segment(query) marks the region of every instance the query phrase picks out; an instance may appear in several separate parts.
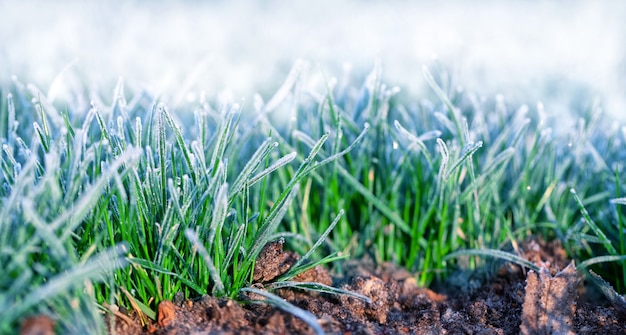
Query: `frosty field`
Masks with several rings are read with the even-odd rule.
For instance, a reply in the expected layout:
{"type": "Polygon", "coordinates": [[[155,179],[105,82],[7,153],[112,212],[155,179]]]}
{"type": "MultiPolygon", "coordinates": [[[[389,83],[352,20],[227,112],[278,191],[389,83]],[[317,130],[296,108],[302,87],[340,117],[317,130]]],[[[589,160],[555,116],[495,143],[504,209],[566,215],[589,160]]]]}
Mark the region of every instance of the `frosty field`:
{"type": "Polygon", "coordinates": [[[563,286],[571,291],[560,303],[579,306],[568,315],[563,309],[547,309],[548,320],[563,320],[574,332],[621,331],[625,321],[626,257],[624,178],[625,111],[626,7],[616,2],[531,3],[478,1],[470,7],[459,1],[436,5],[425,2],[323,1],[317,3],[160,1],[65,2],[7,1],[0,3],[0,204],[0,333],[14,333],[38,323],[56,333],[234,332],[315,333],[357,332],[428,333],[468,329],[509,333],[535,326],[543,309],[530,308],[538,288],[524,286],[525,280],[550,280],[573,260],[577,270],[563,286]],[[572,293],[578,279],[586,290],[572,293]]]}

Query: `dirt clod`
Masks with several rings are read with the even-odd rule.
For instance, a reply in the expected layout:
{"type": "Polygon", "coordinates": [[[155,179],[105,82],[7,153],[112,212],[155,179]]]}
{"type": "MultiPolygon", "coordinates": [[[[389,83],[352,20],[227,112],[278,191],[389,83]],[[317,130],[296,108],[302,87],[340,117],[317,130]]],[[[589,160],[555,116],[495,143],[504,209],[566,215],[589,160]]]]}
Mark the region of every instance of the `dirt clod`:
{"type": "Polygon", "coordinates": [[[340,300],[342,304],[352,311],[353,315],[364,321],[371,318],[382,324],[386,322],[389,310],[393,302],[390,296],[390,290],[382,280],[374,276],[367,276],[365,277],[354,277],[350,283],[344,286],[344,289],[352,291],[363,295],[371,299],[371,303],[369,303],[353,297],[345,295],[340,296],[340,300]]]}
{"type": "Polygon", "coordinates": [[[55,335],[54,330],[55,322],[49,317],[45,315],[39,315],[37,316],[28,317],[23,323],[22,327],[20,331],[20,335],[55,335]]]}
{"type": "Polygon", "coordinates": [[[552,278],[549,271],[546,267],[542,267],[538,273],[532,270],[528,273],[524,303],[522,309],[522,315],[521,334],[525,335],[574,334],[573,329],[573,321],[576,309],[578,276],[573,262],[563,270],[559,272],[552,278]]]}
{"type": "Polygon", "coordinates": [[[253,277],[253,283],[259,283],[268,282],[287,272],[298,259],[298,254],[291,252],[284,252],[283,250],[284,238],[266,244],[259,254],[254,270],[253,277]]]}
{"type": "Polygon", "coordinates": [[[161,327],[167,327],[173,324],[175,320],[176,316],[176,306],[172,302],[168,301],[162,301],[158,306],[157,314],[158,324],[161,327]]]}

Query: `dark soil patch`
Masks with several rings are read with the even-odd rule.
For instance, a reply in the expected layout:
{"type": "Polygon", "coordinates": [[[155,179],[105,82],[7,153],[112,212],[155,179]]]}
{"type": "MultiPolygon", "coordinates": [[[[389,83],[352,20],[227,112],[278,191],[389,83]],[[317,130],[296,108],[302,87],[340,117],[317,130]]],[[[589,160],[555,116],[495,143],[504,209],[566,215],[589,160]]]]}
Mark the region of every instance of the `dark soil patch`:
{"type": "MultiPolygon", "coordinates": [[[[532,273],[510,263],[502,264],[492,276],[460,272],[436,292],[417,286],[414,278],[407,271],[390,264],[375,265],[372,261],[363,260],[345,263],[345,276],[332,279],[332,285],[368,296],[373,302],[368,303],[352,297],[323,294],[284,289],[274,292],[292,304],[313,313],[327,334],[519,334],[523,321],[526,326],[525,334],[575,333],[580,334],[626,334],[626,313],[603,297],[574,279],[575,301],[568,301],[566,297],[557,302],[571,307],[558,310],[535,309],[546,297],[536,292],[537,298],[526,294],[526,280],[532,273]],[[527,328],[531,325],[558,320],[563,314],[567,323],[554,330],[527,328]],[[567,319],[569,310],[574,311],[573,320],[567,319]]],[[[304,322],[289,313],[265,304],[240,304],[235,301],[204,296],[199,299],[160,303],[158,310],[158,321],[143,327],[135,313],[115,316],[115,328],[110,333],[123,334],[314,334],[313,330],[304,322]]],[[[541,278],[553,278],[570,263],[559,243],[546,243],[530,239],[519,247],[524,258],[546,267],[541,278]]],[[[271,244],[262,255],[255,274],[256,286],[262,288],[263,284],[289,269],[298,256],[292,253],[282,251],[282,244],[271,244]]],[[[331,284],[331,278],[325,270],[317,268],[299,276],[298,280],[331,284]]],[[[549,284],[538,284],[548,292],[549,284]]]]}

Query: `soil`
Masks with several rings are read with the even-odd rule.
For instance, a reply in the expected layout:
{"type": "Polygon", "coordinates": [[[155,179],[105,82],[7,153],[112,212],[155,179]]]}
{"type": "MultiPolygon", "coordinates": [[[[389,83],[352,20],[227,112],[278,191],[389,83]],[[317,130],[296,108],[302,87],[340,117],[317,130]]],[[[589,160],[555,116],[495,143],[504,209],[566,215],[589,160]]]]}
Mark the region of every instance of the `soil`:
{"type": "MultiPolygon", "coordinates": [[[[274,292],[290,303],[315,315],[319,325],[328,334],[626,334],[626,309],[624,304],[610,301],[577,274],[558,242],[545,243],[534,238],[520,244],[519,251],[523,257],[542,267],[538,274],[511,263],[502,263],[491,272],[460,272],[435,291],[419,287],[410,273],[389,263],[377,264],[367,259],[346,262],[343,276],[332,276],[323,268],[314,268],[300,275],[296,280],[319,282],[359,293],[371,299],[371,303],[346,295],[335,295],[288,289],[281,289],[274,292]]],[[[158,320],[143,327],[137,313],[117,310],[108,316],[115,319],[115,328],[108,331],[114,334],[315,334],[314,330],[304,322],[290,313],[266,304],[243,304],[227,299],[204,296],[193,300],[164,301],[158,307],[158,320]]],[[[269,282],[289,269],[298,258],[296,254],[282,250],[282,240],[267,245],[260,256],[254,276],[254,287],[261,289],[269,282]]],[[[258,298],[251,295],[242,298],[258,298]]],[[[622,296],[616,300],[624,301],[622,296]]]]}

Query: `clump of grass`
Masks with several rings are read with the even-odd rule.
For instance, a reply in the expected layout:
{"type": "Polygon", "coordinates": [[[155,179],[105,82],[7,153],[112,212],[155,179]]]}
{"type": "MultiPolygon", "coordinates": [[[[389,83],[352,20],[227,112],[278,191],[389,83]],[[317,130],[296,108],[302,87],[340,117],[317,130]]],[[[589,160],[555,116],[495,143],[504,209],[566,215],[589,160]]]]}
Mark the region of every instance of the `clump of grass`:
{"type": "MultiPolygon", "coordinates": [[[[280,236],[276,231],[298,192],[300,181],[316,169],[332,162],[355,146],[358,138],[345,150],[331,157],[315,158],[329,136],[322,135],[274,199],[264,191],[279,184],[268,179],[276,171],[289,165],[297,155],[293,152],[281,153],[277,142],[255,130],[253,123],[239,126],[240,108],[237,104],[214,109],[204,102],[194,111],[196,132],[183,132],[164,104],[156,102],[148,109],[141,99],[127,103],[120,81],[111,107],[103,107],[93,102],[88,112],[74,119],[60,113],[50,103],[36,102],[40,121],[34,123],[30,138],[24,140],[16,135],[15,110],[12,99],[8,100],[9,135],[3,162],[5,188],[8,201],[20,201],[9,214],[17,223],[24,215],[28,219],[22,226],[15,223],[3,225],[7,257],[19,253],[10,248],[9,234],[17,227],[20,232],[39,228],[42,245],[38,249],[26,248],[36,259],[50,247],[56,256],[65,260],[66,267],[76,267],[91,254],[101,252],[100,263],[106,258],[108,248],[120,249],[110,261],[118,266],[103,266],[102,271],[109,274],[115,270],[115,278],[93,288],[90,297],[109,304],[129,304],[145,317],[155,318],[154,308],[159,301],[172,298],[178,291],[190,296],[206,294],[236,298],[242,288],[250,284],[255,260],[266,243],[280,236]],[[69,222],[63,230],[63,246],[49,237],[64,221],[69,222]],[[13,152],[18,149],[28,153],[28,170],[23,169],[13,152]],[[68,249],[77,255],[76,259],[65,259],[68,249]],[[58,214],[39,217],[37,210],[58,214]],[[41,188],[34,192],[31,183],[41,188]]],[[[31,309],[33,302],[7,296],[6,307],[21,304],[7,320],[5,327],[14,326],[17,318],[31,309]]],[[[342,258],[335,253],[326,258],[298,264],[288,278],[312,266],[342,258]]],[[[84,269],[79,267],[69,278],[81,279],[84,269]]],[[[18,257],[14,260],[23,268],[33,265],[18,257]]],[[[318,248],[327,233],[312,248],[318,248]]],[[[62,292],[67,287],[55,285],[62,292]]],[[[18,278],[18,273],[11,274],[12,279],[18,278]]],[[[15,287],[6,287],[14,294],[15,287]]],[[[47,274],[39,280],[49,280],[47,274]]],[[[296,231],[287,236],[298,236],[296,231]]]]}
{"type": "MultiPolygon", "coordinates": [[[[0,263],[5,272],[0,281],[0,332],[9,333],[14,331],[18,319],[27,313],[45,313],[54,317],[62,330],[68,333],[83,333],[103,328],[102,318],[93,302],[98,290],[97,283],[109,280],[113,271],[124,266],[127,243],[113,243],[106,247],[94,244],[78,249],[77,244],[82,228],[91,211],[108,189],[116,187],[110,183],[113,179],[128,172],[129,167],[137,164],[139,157],[138,150],[128,150],[101,167],[95,154],[100,144],[85,141],[84,137],[70,138],[71,134],[58,132],[50,121],[43,104],[39,98],[33,98],[33,105],[38,117],[26,126],[17,120],[20,110],[16,110],[14,97],[9,93],[2,115],[4,121],[1,168],[2,174],[2,219],[0,223],[0,263]],[[22,128],[31,126],[32,134],[30,138],[20,135],[30,133],[22,128]],[[89,173],[97,164],[99,172],[90,178],[89,173]]],[[[96,238],[102,238],[101,234],[95,233],[96,238]]]]}
{"type": "Polygon", "coordinates": [[[267,242],[286,237],[288,246],[304,255],[301,262],[267,289],[294,287],[334,293],[349,294],[311,283],[292,283],[290,278],[315,265],[368,254],[380,261],[392,261],[414,271],[423,286],[442,279],[456,266],[479,267],[485,254],[524,263],[512,254],[502,254],[502,246],[534,234],[561,239],[572,257],[601,274],[623,292],[626,275],[623,265],[625,253],[622,162],[626,132],[601,120],[598,105],[582,112],[574,127],[551,124],[541,106],[512,108],[502,98],[482,99],[452,87],[445,71],[423,72],[434,93],[435,102],[404,100],[396,95],[399,89],[383,85],[378,65],[360,88],[330,80],[322,92],[304,90],[296,67],[281,89],[266,103],[258,96],[252,106],[215,103],[204,99],[172,111],[156,97],[143,92],[127,93],[121,80],[109,105],[93,94],[87,109],[71,103],[61,107],[47,101],[43,92],[15,81],[9,93],[3,91],[0,118],[3,219],[0,223],[0,264],[9,274],[0,279],[0,332],[13,329],[25,314],[43,312],[56,316],[63,331],[79,333],[84,329],[105,331],[100,312],[94,300],[103,305],[122,304],[136,309],[144,318],[155,318],[155,304],[180,292],[188,297],[203,294],[239,298],[251,282],[256,257],[267,242]],[[454,256],[471,255],[466,261],[454,256]]]}
{"type": "MultiPolygon", "coordinates": [[[[381,83],[381,67],[377,66],[359,90],[346,83],[328,87],[320,95],[303,92],[296,86],[290,102],[297,107],[285,111],[291,121],[281,132],[271,117],[261,120],[265,128],[281,134],[280,144],[297,151],[312,147],[312,139],[328,131],[335,144],[320,151],[320,157],[329,156],[359,134],[359,124],[367,122],[372,128],[358,146],[340,160],[313,174],[304,186],[300,204],[304,210],[292,216],[289,222],[300,222],[302,232],[311,229],[319,233],[328,227],[334,203],[346,209],[347,220],[341,221],[331,235],[329,246],[352,255],[370,254],[376,259],[396,262],[417,273],[422,286],[444,278],[455,265],[476,267],[484,261],[472,256],[467,263],[456,263],[446,255],[459,250],[499,250],[512,241],[520,241],[533,234],[562,240],[569,254],[579,262],[601,255],[618,256],[624,252],[601,247],[607,241],[599,235],[587,233],[592,226],[587,224],[570,189],[575,188],[598,226],[612,244],[623,246],[623,214],[609,203],[612,192],[618,198],[624,184],[621,176],[624,136],[623,129],[600,117],[602,108],[597,104],[571,111],[571,115],[551,117],[539,102],[534,108],[524,105],[514,108],[501,96],[487,100],[456,89],[445,71],[440,69],[434,76],[426,68],[424,74],[434,93],[435,101],[407,102],[397,97],[398,89],[381,83]]],[[[598,264],[601,274],[623,273],[621,262],[598,264]]],[[[622,290],[626,277],[620,276],[616,285],[622,290]]],[[[296,223],[289,228],[296,231],[296,223]]]]}

